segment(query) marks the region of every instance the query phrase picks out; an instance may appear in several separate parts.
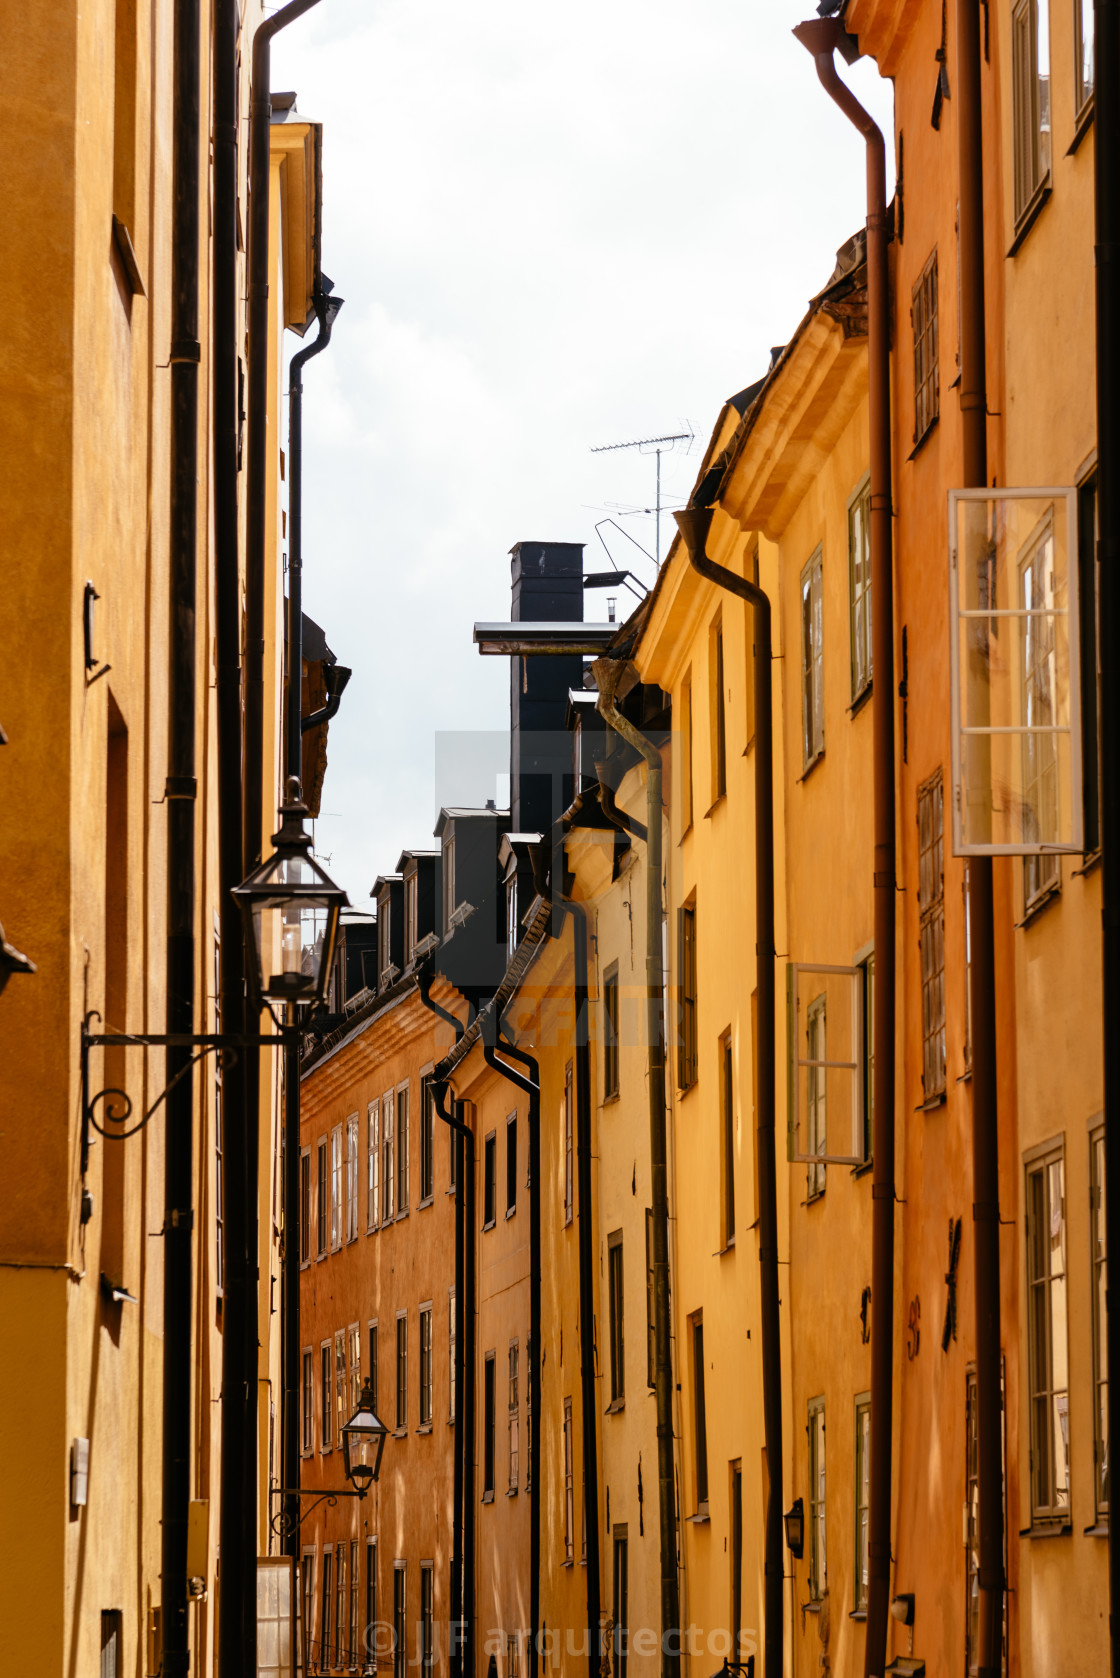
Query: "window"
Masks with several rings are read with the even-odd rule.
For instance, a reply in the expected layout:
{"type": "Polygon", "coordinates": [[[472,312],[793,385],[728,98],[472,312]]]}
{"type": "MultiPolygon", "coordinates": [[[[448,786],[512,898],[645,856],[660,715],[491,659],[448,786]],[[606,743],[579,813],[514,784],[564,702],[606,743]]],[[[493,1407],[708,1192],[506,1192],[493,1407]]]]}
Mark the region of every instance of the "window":
{"type": "Polygon", "coordinates": [[[356,1113],[347,1121],[346,1132],[346,1241],[356,1240],[358,1232],[359,1160],[358,1139],[359,1119],[356,1113]]]}
{"type": "Polygon", "coordinates": [[[871,1161],[873,1144],[874,1099],[874,1004],[875,964],[874,951],[870,950],[856,962],[861,990],[862,1014],[862,1112],[863,1156],[865,1161],[871,1161]]]}
{"type": "Polygon", "coordinates": [[[100,1671],[100,1678],[123,1678],[122,1657],[122,1611],[117,1609],[101,1610],[100,1671]]]}
{"type": "Polygon", "coordinates": [[[434,1664],[434,1563],[427,1561],[420,1564],[420,1587],[421,1601],[420,1624],[420,1665],[424,1671],[430,1672],[434,1664]]]}
{"type": "Polygon", "coordinates": [[[397,1164],[396,1217],[407,1215],[409,1204],[409,1087],[406,1082],[396,1090],[396,1115],[397,1129],[396,1144],[397,1164]]]}
{"type": "Polygon", "coordinates": [[[365,1570],[365,1620],[362,1655],[365,1661],[372,1665],[375,1659],[378,1617],[377,1610],[377,1544],[375,1539],[368,1539],[366,1545],[365,1570]]]}
{"type": "Polygon", "coordinates": [[[1079,582],[1078,594],[1081,622],[1080,646],[1082,745],[1082,768],[1084,796],[1085,853],[1095,853],[1100,846],[1099,796],[1101,771],[1099,714],[1100,698],[1099,581],[1096,474],[1079,485],[1077,515],[1079,582]]]}
{"type": "MultiPolygon", "coordinates": [[[[744,604],[745,616],[745,702],[746,744],[748,748],[754,743],[756,729],[755,700],[755,607],[747,600],[744,604]]],[[[759,586],[759,543],[756,535],[747,550],[745,565],[745,576],[756,585],[759,586]]]]}
{"type": "Polygon", "coordinates": [[[946,1085],[946,1064],[943,833],[943,781],[940,769],[918,789],[920,958],[922,994],[923,1060],[922,1086],[924,1101],[930,1104],[944,1096],[946,1085]]]}
{"type": "Polygon", "coordinates": [[[425,1076],[421,1081],[420,1118],[420,1174],[419,1197],[421,1205],[431,1201],[434,1191],[434,1099],[430,1077],[425,1076]]]}
{"type": "Polygon", "coordinates": [[[394,1562],[393,1639],[393,1666],[394,1678],[406,1678],[407,1668],[407,1607],[406,1584],[406,1562],[399,1560],[394,1562]]]}
{"type": "Polygon", "coordinates": [[[712,625],[709,634],[710,732],[711,760],[711,803],[713,804],[726,793],[726,719],[724,653],[722,618],[720,613],[712,625]]]}
{"type": "Polygon", "coordinates": [[[696,909],[694,904],[680,908],[678,934],[680,975],[680,1015],[679,1086],[684,1091],[696,1084],[698,1073],[696,909]]]}
{"type": "Polygon", "coordinates": [[[421,1428],[430,1428],[432,1424],[433,1404],[433,1354],[432,1331],[433,1314],[431,1302],[421,1306],[419,1312],[420,1357],[419,1362],[419,1422],[421,1428]]]}
{"type": "Polygon", "coordinates": [[[516,1209],[518,1181],[517,1164],[518,1157],[517,1134],[517,1114],[515,1112],[507,1118],[506,1135],[506,1216],[510,1216],[516,1209]]]}
{"type": "Polygon", "coordinates": [[[303,1673],[309,1673],[312,1668],[312,1657],[314,1617],[313,1610],[314,1601],[316,1552],[314,1548],[304,1550],[301,1556],[300,1583],[300,1647],[303,1673]]]}
{"type": "Polygon", "coordinates": [[[412,961],[418,939],[418,875],[414,872],[406,877],[404,884],[405,910],[405,961],[406,965],[412,961]]]}
{"type": "Polygon", "coordinates": [[[743,1507],[741,1460],[737,1460],[730,1465],[730,1601],[730,1627],[733,1639],[731,1659],[741,1660],[742,1638],[743,1507]]]}
{"type": "Polygon", "coordinates": [[[507,1678],[520,1678],[520,1634],[516,1632],[507,1634],[506,1647],[506,1672],[507,1678]]]}
{"type": "Polygon", "coordinates": [[[401,1312],[397,1314],[396,1323],[396,1430],[404,1430],[407,1426],[407,1312],[401,1312]]]}
{"type": "Polygon", "coordinates": [[[457,905],[455,871],[455,840],[453,835],[444,840],[442,862],[444,907],[444,932],[448,930],[457,905]]]}
{"type": "Polygon", "coordinates": [[[453,1286],[448,1293],[448,1357],[449,1379],[449,1399],[448,1418],[450,1422],[454,1422],[456,1415],[457,1393],[457,1303],[455,1290],[453,1286]]]}
{"type": "Polygon", "coordinates": [[[349,1393],[350,1413],[356,1411],[359,1405],[362,1387],[360,1349],[360,1326],[356,1323],[349,1327],[348,1334],[349,1393]]]}
{"type": "Polygon", "coordinates": [[[324,1451],[331,1449],[333,1434],[332,1420],[333,1408],[332,1350],[330,1341],[324,1341],[320,1348],[320,1399],[322,1438],[320,1448],[324,1451]]]}
{"type": "Polygon", "coordinates": [[[338,1250],[342,1240],[343,1196],[343,1136],[342,1125],[337,1125],[331,1133],[330,1234],[331,1251],[338,1250]]]}
{"type": "Polygon", "coordinates": [[[377,1320],[368,1324],[368,1375],[372,1399],[372,1407],[375,1414],[379,1414],[378,1375],[379,1327],[377,1320]]]}
{"type": "MultiPolygon", "coordinates": [[[[449,1192],[454,1194],[457,1188],[459,1168],[459,1153],[463,1145],[462,1135],[448,1127],[449,1153],[449,1192]]],[[[456,1106],[452,1102],[452,1112],[456,1106]]]]}
{"type": "MultiPolygon", "coordinates": [[[[526,1491],[531,1490],[533,1461],[533,1396],[529,1378],[526,1380],[526,1463],[525,1486],[526,1491]]],[[[532,1362],[532,1339],[527,1337],[526,1344],[527,1365],[531,1376],[532,1362]]]]}
{"type": "Polygon", "coordinates": [[[391,1089],[383,1096],[381,1104],[382,1125],[381,1138],[382,1162],[382,1225],[393,1220],[395,1209],[395,1146],[394,1123],[395,1097],[391,1089]]]}
{"type": "Polygon", "coordinates": [[[1021,225],[1033,209],[1048,180],[1050,164],[1050,114],[1048,0],[1014,0],[1011,16],[1013,163],[1014,211],[1016,224],[1021,225]]]}
{"type": "Polygon", "coordinates": [[[621,1229],[608,1236],[608,1301],[609,1323],[610,1387],[611,1406],[621,1408],[625,1395],[624,1331],[624,1288],[623,1235],[621,1229]]]}
{"type": "Polygon", "coordinates": [[[516,953],[519,935],[517,874],[513,872],[506,883],[507,955],[511,957],[516,953]]]}
{"type": "Polygon", "coordinates": [[[970,862],[966,860],[963,869],[962,891],[964,903],[965,971],[965,1041],[964,1058],[966,1070],[971,1070],[972,1052],[971,931],[971,891],[970,862]]]}
{"type": "Polygon", "coordinates": [[[721,1200],[721,1247],[725,1249],[735,1241],[735,1120],[733,1051],[731,1034],[729,1030],[721,1037],[719,1045],[720,1070],[721,1200]]]}
{"type": "Polygon", "coordinates": [[[350,1546],[350,1605],[348,1651],[350,1668],[356,1668],[358,1658],[360,1633],[359,1622],[359,1544],[355,1539],[350,1546]]]}
{"type": "MultiPolygon", "coordinates": [[[[970,1366],[966,1373],[966,1495],[965,1518],[966,1556],[966,1671],[971,1677],[979,1672],[979,1501],[977,1379],[975,1366],[970,1366]]],[[[1006,1483],[1006,1428],[1004,1374],[1001,1366],[1001,1472],[1005,1547],[1004,1562],[1005,1579],[1007,1568],[1006,1483]]],[[[1005,1589],[1003,1596],[1003,1614],[1000,1670],[1005,1678],[1008,1672],[1008,1594],[1005,1589]]]]}
{"type": "Polygon", "coordinates": [[[496,1223],[497,1166],[496,1159],[496,1131],[486,1136],[484,1144],[484,1184],[483,1207],[483,1229],[489,1229],[496,1223]]]}
{"type": "Polygon", "coordinates": [[[302,1415],[301,1448],[304,1455],[310,1453],[313,1448],[314,1390],[314,1361],[312,1348],[306,1348],[302,1351],[301,1362],[301,1393],[302,1415]]]}
{"type": "Polygon", "coordinates": [[[822,551],[818,548],[802,571],[800,582],[803,766],[806,771],[817,761],[824,749],[823,636],[823,595],[822,551]]]}
{"type": "Polygon", "coordinates": [[[349,1644],[348,1625],[348,1615],[349,1599],[347,1588],[347,1555],[348,1545],[344,1542],[339,1542],[335,1547],[336,1604],[335,1617],[335,1649],[334,1664],[340,1666],[345,1662],[349,1644]]]}
{"type": "Polygon", "coordinates": [[[613,1585],[612,1600],[614,1671],[615,1678],[627,1678],[628,1634],[628,1530],[625,1524],[615,1523],[613,1530],[613,1585]]]}
{"type": "Polygon", "coordinates": [[[704,1339],[702,1313],[691,1318],[692,1366],[694,1397],[693,1416],[695,1477],[696,1485],[696,1514],[708,1514],[708,1454],[707,1450],[704,1339]]]}
{"type": "Polygon", "coordinates": [[[334,1343],[335,1369],[335,1436],[342,1445],[342,1429],[348,1417],[347,1400],[348,1395],[347,1374],[346,1336],[342,1330],[335,1332],[334,1343]]]}
{"type": "Polygon", "coordinates": [[[1108,1372],[1107,1347],[1107,1278],[1105,1150],[1103,1127],[1090,1132],[1090,1211],[1093,1359],[1093,1388],[1095,1437],[1094,1448],[1096,1508],[1099,1519],[1107,1519],[1109,1504],[1108,1372]]]}
{"type": "Polygon", "coordinates": [[[573,1218],[574,1185],[573,1086],[573,1064],[568,1060],[565,1072],[564,1107],[564,1225],[571,1225],[573,1218]]]}
{"type": "Polygon", "coordinates": [[[692,726],[692,679],[690,669],[683,678],[680,699],[682,764],[681,769],[681,833],[686,833],[693,825],[693,749],[692,726]]]}
{"type": "Polygon", "coordinates": [[[617,962],[605,972],[603,985],[604,1073],[604,1097],[609,1098],[619,1094],[619,982],[617,962]]]}
{"type": "Polygon", "coordinates": [[[369,1103],[367,1113],[367,1229],[372,1230],[378,1226],[380,1213],[379,1175],[380,1122],[380,1103],[376,1099],[369,1103]]]}
{"type": "Polygon", "coordinates": [[[491,1351],[486,1354],[484,1364],[483,1421],[483,1501],[492,1501],[494,1494],[495,1434],[496,1419],[495,1412],[495,1354],[491,1351]]]}
{"type": "Polygon", "coordinates": [[[1094,50],[1094,0],[1073,0],[1075,45],[1074,67],[1075,73],[1075,110],[1078,120],[1082,117],[1093,98],[1095,79],[1094,50]]]}
{"type": "Polygon", "coordinates": [[[810,1200],[822,1195],[826,1189],[827,1117],[826,1087],[827,1035],[826,996],[822,993],[810,1003],[806,1012],[807,1112],[807,1153],[810,1157],[807,1169],[807,1195],[810,1200]]]}
{"type": "Polygon", "coordinates": [[[324,1549],[320,1634],[320,1665],[324,1668],[329,1668],[331,1664],[332,1644],[332,1569],[333,1557],[332,1550],[329,1546],[324,1549]]]}
{"type": "Polygon", "coordinates": [[[854,1609],[858,1612],[866,1612],[868,1599],[870,1431],[870,1399],[868,1394],[860,1394],[855,1402],[855,1524],[854,1609]]]}
{"type": "Polygon", "coordinates": [[[327,1251],[328,1212],[329,1192],[327,1143],[325,1139],[320,1139],[317,1149],[317,1255],[322,1256],[327,1251]]]}
{"type": "Polygon", "coordinates": [[[563,1447],[564,1501],[564,1563],[571,1564],[574,1560],[574,1501],[573,1478],[573,1433],[572,1400],[568,1396],[564,1402],[563,1447]]]}
{"type": "Polygon", "coordinates": [[[939,416],[938,320],[938,280],[937,253],[934,249],[913,288],[911,315],[914,362],[914,445],[919,445],[939,416]]]}
{"type": "Polygon", "coordinates": [[[383,987],[390,983],[394,971],[391,958],[392,947],[391,936],[391,893],[387,890],[378,902],[378,963],[381,982],[383,987]]]}
{"type": "Polygon", "coordinates": [[[872,677],[872,602],[870,552],[870,480],[866,477],[849,502],[848,514],[849,587],[851,655],[851,692],[853,704],[867,691],[872,677]]]}
{"type": "Polygon", "coordinates": [[[1061,1142],[1027,1160],[1026,1173],[1026,1245],[1027,1251],[1029,1387],[1031,1419],[1031,1492],[1033,1520],[1039,1524],[1070,1522],[1068,1366],[1064,1182],[1064,1149],[1061,1142]]]}
{"type": "MultiPolygon", "coordinates": [[[[1053,529],[1048,519],[1020,562],[1021,598],[1025,616],[1023,655],[1023,719],[1028,728],[1051,730],[1059,720],[1056,691],[1056,657],[1053,611],[1053,529]]],[[[1057,736],[1052,732],[1024,732],[1021,738],[1025,838],[1040,841],[1058,837],[1060,827],[1059,802],[1059,773],[1057,736]]],[[[1060,868],[1056,853],[1024,856],[1024,899],[1027,909],[1057,889],[1060,883],[1060,868]]]]}
{"type": "Polygon", "coordinates": [[[827,1587],[825,1444],[825,1412],[823,1396],[811,1400],[808,1407],[809,1509],[809,1594],[811,1600],[820,1601],[827,1587]]]}
{"type": "Polygon", "coordinates": [[[646,1322],[647,1384],[650,1389],[655,1388],[656,1354],[655,1301],[655,1273],[654,1260],[653,1213],[651,1208],[647,1208],[645,1214],[646,1282],[646,1322]]]}
{"type": "Polygon", "coordinates": [[[517,1493],[519,1477],[519,1346],[517,1341],[511,1341],[509,1348],[508,1436],[509,1456],[508,1490],[511,1495],[517,1493]]]}
{"type": "Polygon", "coordinates": [[[302,1149],[300,1159],[300,1226],[299,1233],[301,1266],[310,1262],[311,1247],[311,1162],[310,1149],[302,1149]]]}

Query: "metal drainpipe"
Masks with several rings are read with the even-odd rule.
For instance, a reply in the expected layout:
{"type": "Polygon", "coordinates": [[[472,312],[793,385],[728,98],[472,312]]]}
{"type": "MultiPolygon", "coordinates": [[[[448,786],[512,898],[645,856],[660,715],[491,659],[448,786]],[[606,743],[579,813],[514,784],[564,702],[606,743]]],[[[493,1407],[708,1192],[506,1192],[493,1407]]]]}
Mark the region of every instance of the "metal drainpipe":
{"type": "MultiPolygon", "coordinates": [[[[982,1678],[996,1678],[1001,1668],[1004,1575],[998,1121],[993,875],[991,857],[971,858],[969,908],[971,943],[970,990],[972,1025],[972,1133],[977,1402],[979,1565],[978,1671],[982,1678]]],[[[957,0],[956,27],[958,50],[956,97],[958,132],[961,379],[959,387],[965,487],[984,487],[987,480],[987,423],[980,10],[957,0]]]]}
{"type": "MultiPolygon", "coordinates": [[[[246,876],[260,860],[267,830],[264,824],[264,601],[266,570],[265,533],[268,445],[267,417],[269,314],[270,63],[271,41],[278,32],[316,4],[318,0],[293,0],[257,26],[253,39],[249,133],[248,342],[245,623],[244,768],[242,871],[246,876]]],[[[260,1101],[260,1053],[244,1053],[245,1120],[244,1135],[246,1278],[242,1323],[246,1408],[243,1436],[238,1442],[240,1475],[235,1499],[241,1515],[242,1577],[242,1641],[234,1670],[252,1674],[256,1665],[256,1558],[258,1547],[259,1240],[258,1221],[260,1101]]]]}
{"type": "MultiPolygon", "coordinates": [[[[456,1405],[453,1426],[453,1544],[450,1597],[451,1653],[452,1672],[459,1678],[465,1673],[464,1642],[464,1535],[467,1512],[464,1505],[464,1455],[463,1396],[465,1387],[464,1342],[461,1324],[465,1303],[465,1246],[468,1235],[465,1207],[465,1176],[464,1153],[469,1146],[473,1154],[474,1134],[461,1118],[448,1112],[445,1103],[450,1084],[442,1080],[432,1084],[436,1110],[451,1132],[451,1145],[456,1151],[455,1242],[456,1335],[455,1362],[456,1405]]],[[[465,1029],[459,1018],[431,998],[432,971],[429,966],[418,972],[419,998],[429,1010],[452,1026],[458,1043],[465,1029]]],[[[474,1238],[472,1223],[469,1239],[474,1238]]]]}
{"type": "Polygon", "coordinates": [[[484,1057],[488,1066],[529,1095],[530,1244],[530,1334],[528,1352],[528,1458],[530,1493],[530,1615],[532,1623],[531,1663],[528,1678],[538,1678],[540,1663],[541,1486],[538,1447],[540,1423],[541,1331],[541,1223],[540,1084],[539,1062],[526,1052],[503,1041],[498,1045],[503,1053],[527,1066],[529,1076],[521,1075],[498,1058],[493,1048],[483,1043],[484,1057]]]}
{"type": "Polygon", "coordinates": [[[896,892],[891,438],[888,247],[892,221],[886,205],[885,143],[881,131],[836,73],[834,50],[851,42],[837,18],[800,23],[793,33],[813,55],[822,86],[865,140],[867,177],[868,378],[872,619],[873,844],[874,953],[875,957],[873,1118],[871,1374],[868,1551],[868,1602],[865,1645],[865,1673],[872,1678],[884,1672],[890,1599],[893,1411],[893,1328],[895,1216],[895,896],[896,892]]]}
{"type": "MultiPolygon", "coordinates": [[[[1094,126],[1096,297],[1097,490],[1100,645],[1111,650],[1120,645],[1120,280],[1120,0],[1095,0],[1095,105],[1094,126]]],[[[1100,664],[1100,814],[1102,830],[1104,1077],[1106,1187],[1120,1183],[1120,844],[1113,848],[1120,830],[1120,662],[1107,655],[1100,664]]],[[[1108,1539],[1111,1669],[1120,1674],[1120,1546],[1108,1539]]],[[[1120,1198],[1114,1189],[1105,1195],[1106,1253],[1120,1253],[1120,1198]]],[[[1107,1368],[1120,1371],[1120,1313],[1107,1313],[1107,1368]]],[[[1115,1376],[1108,1389],[1108,1439],[1119,1438],[1112,1421],[1115,1376]]]]}
{"type": "Polygon", "coordinates": [[[625,664],[609,658],[599,658],[592,667],[599,690],[598,708],[605,721],[642,756],[647,765],[646,937],[648,1068],[654,1292],[655,1386],[658,1456],[661,1630],[661,1670],[665,1678],[673,1678],[680,1671],[680,1613],[672,1409],[672,1382],[667,1173],[667,1135],[663,1020],[662,901],[662,768],[660,751],[618,710],[615,695],[625,664]]]}
{"type": "MultiPolygon", "coordinates": [[[[201,57],[199,0],[176,0],[174,15],[173,194],[170,335],[171,430],[170,437],[168,766],[165,789],[168,817],[167,884],[166,1027],[168,1034],[195,1032],[196,788],[197,517],[200,229],[200,99],[201,57]]],[[[188,1614],[187,1539],[191,1481],[191,1447],[194,1082],[190,1047],[169,1047],[165,1058],[168,1084],[165,1154],[162,1515],[161,1548],[163,1671],[170,1678],[186,1678],[190,1664],[188,1614]]]]}
{"type": "MultiPolygon", "coordinates": [[[[282,1280],[282,1362],[281,1443],[282,1483],[292,1489],[286,1503],[289,1525],[284,1551],[299,1564],[300,1548],[298,1487],[300,1472],[299,1411],[300,1352],[300,1036],[294,1007],[288,1011],[284,1050],[284,1238],[282,1280]]],[[[289,455],[290,477],[289,514],[288,688],[286,714],[287,776],[302,779],[302,370],[305,363],[328,346],[341,299],[320,294],[314,301],[320,329],[315,340],[292,358],[289,371],[289,455]]]]}
{"type": "MultiPolygon", "coordinates": [[[[239,0],[216,0],[214,17],[213,310],[212,322],[217,764],[218,781],[219,975],[221,1029],[235,1036],[245,1032],[245,964],[241,914],[230,892],[244,877],[242,785],[241,594],[238,506],[237,42],[239,29],[239,0]]],[[[255,1389],[253,1365],[247,1368],[249,1257],[247,1230],[246,1132],[249,1125],[246,1084],[246,1054],[222,1055],[222,1115],[224,1150],[224,1274],[222,1279],[221,1426],[219,1545],[222,1558],[222,1587],[217,1634],[221,1670],[246,1670],[255,1649],[255,1623],[245,1628],[246,1609],[256,1590],[245,1572],[256,1551],[247,1547],[243,1489],[245,1455],[253,1449],[250,1398],[255,1389]]]]}
{"type": "Polygon", "coordinates": [[[769,1488],[765,1519],[764,1579],[765,1603],[764,1672],[767,1678],[780,1678],[783,1667],[784,1621],[783,1483],[784,1471],[777,1218],[777,1177],[775,1123],[776,1086],[775,1043],[776,1016],[773,767],[772,627],[770,598],[757,585],[706,558],[706,542],[714,509],[689,508],[675,514],[692,568],[709,581],[745,600],[752,607],[754,622],[755,790],[755,882],[758,1100],[756,1126],[759,1196],[760,1322],[764,1429],[769,1488]]]}

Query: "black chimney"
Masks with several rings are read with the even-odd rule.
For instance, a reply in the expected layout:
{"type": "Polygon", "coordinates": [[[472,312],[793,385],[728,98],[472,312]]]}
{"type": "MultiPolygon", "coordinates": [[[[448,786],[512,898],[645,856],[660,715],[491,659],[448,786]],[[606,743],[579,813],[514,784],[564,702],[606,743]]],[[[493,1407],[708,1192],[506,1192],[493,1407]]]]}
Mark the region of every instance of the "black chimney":
{"type": "MultiPolygon", "coordinates": [[[[546,832],[574,797],[572,741],[564,723],[568,690],[582,688],[583,660],[580,654],[555,656],[516,657],[511,658],[511,830],[515,832],[546,832]]],[[[512,622],[583,622],[583,543],[520,542],[512,550],[512,622]]]]}

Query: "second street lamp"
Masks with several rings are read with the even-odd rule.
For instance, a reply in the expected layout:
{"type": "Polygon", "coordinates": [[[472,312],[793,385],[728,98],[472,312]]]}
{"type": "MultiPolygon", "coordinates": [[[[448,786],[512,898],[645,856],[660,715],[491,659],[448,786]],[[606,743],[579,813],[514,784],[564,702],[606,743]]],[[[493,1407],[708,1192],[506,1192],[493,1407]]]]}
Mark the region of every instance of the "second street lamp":
{"type": "Polygon", "coordinates": [[[360,1393],[358,1408],[341,1429],[346,1478],[352,1482],[360,1497],[378,1478],[388,1430],[374,1412],[371,1384],[367,1378],[360,1393]]]}

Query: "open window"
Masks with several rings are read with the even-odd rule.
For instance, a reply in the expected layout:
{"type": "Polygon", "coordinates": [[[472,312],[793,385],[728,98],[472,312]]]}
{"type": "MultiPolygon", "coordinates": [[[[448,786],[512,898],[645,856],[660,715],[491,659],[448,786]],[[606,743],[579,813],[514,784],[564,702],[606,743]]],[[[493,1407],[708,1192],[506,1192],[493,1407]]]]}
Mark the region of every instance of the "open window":
{"type": "Polygon", "coordinates": [[[862,1165],[866,1162],[866,1129],[864,1119],[864,975],[861,967],[789,963],[787,967],[787,998],[789,1058],[789,1160],[808,1164],[810,1199],[823,1191],[825,1164],[862,1165]]]}

